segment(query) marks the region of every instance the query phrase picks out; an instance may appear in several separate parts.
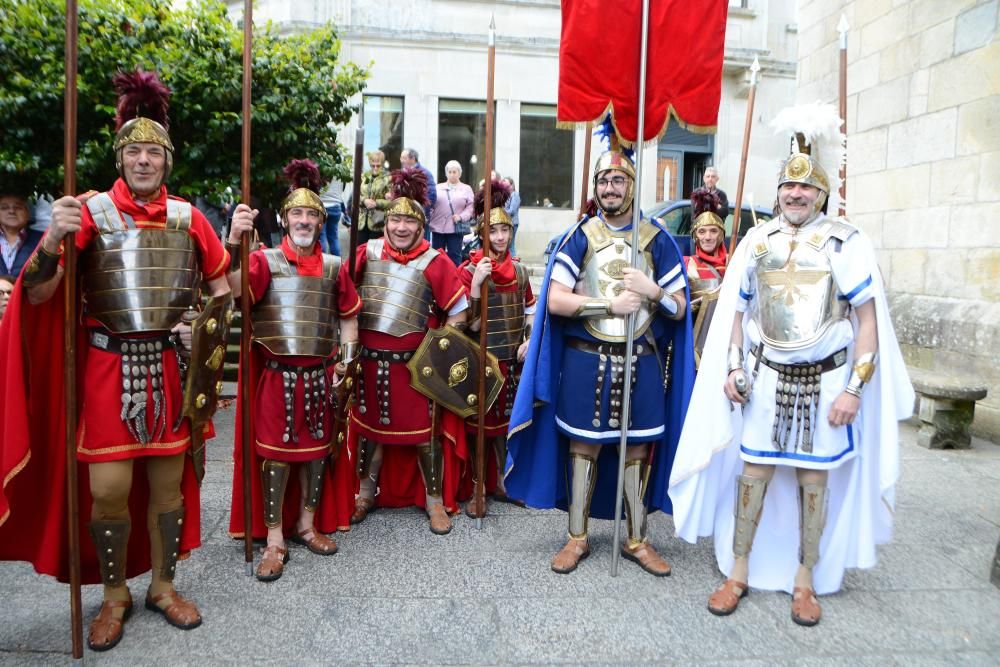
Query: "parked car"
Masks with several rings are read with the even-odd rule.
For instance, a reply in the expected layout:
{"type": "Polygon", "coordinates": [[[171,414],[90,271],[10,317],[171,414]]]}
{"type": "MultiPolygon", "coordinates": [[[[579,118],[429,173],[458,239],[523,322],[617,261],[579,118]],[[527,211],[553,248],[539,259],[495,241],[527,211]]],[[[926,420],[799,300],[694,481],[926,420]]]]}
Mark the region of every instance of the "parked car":
{"type": "MultiPolygon", "coordinates": [[[[657,218],[674,237],[684,255],[691,255],[691,243],[690,234],[692,209],[690,199],[670,200],[658,202],[644,211],[645,216],[657,218]]],[[[742,240],[748,230],[756,224],[770,220],[774,215],[772,210],[761,207],[754,207],[752,211],[748,204],[742,206],[738,240],[742,240]]],[[[561,234],[550,240],[543,255],[546,265],[549,257],[554,251],[561,234]]],[[[726,242],[728,247],[734,216],[732,210],[724,221],[727,232],[726,242]]]]}

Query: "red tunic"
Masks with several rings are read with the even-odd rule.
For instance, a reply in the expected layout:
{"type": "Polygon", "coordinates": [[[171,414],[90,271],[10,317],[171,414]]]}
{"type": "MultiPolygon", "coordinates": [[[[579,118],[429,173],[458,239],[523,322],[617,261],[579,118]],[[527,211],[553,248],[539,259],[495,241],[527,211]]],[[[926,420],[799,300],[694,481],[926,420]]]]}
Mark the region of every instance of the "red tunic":
{"type": "MultiPolygon", "coordinates": [[[[323,360],[317,357],[274,355],[261,345],[254,345],[250,367],[251,385],[255,385],[253,423],[255,447],[251,455],[251,477],[254,538],[263,538],[267,531],[263,521],[263,503],[259,474],[261,458],[291,462],[303,462],[319,459],[331,453],[332,406],[328,406],[323,427],[325,437],[321,440],[314,439],[306,426],[303,397],[303,384],[300,378],[295,390],[293,426],[299,441],[283,442],[285,419],[284,391],[281,371],[264,367],[266,360],[273,359],[283,364],[307,367],[319,365],[323,360]]],[[[315,519],[316,528],[325,533],[349,529],[349,520],[353,505],[353,469],[346,457],[342,464],[334,466],[332,474],[324,477],[320,502],[315,519]]],[[[234,469],[229,532],[232,537],[242,537],[244,533],[243,517],[242,452],[241,411],[242,401],[238,399],[237,430],[234,446],[234,469]]],[[[342,264],[336,280],[337,308],[341,319],[355,318],[362,305],[346,264],[342,264]]],[[[264,252],[257,251],[251,254],[249,267],[250,297],[253,302],[265,293],[272,277],[264,252]]],[[[322,276],[322,256],[317,245],[309,256],[298,256],[285,237],[281,248],[289,262],[296,265],[299,275],[317,277],[322,276]]],[[[292,533],[299,512],[301,492],[297,470],[293,470],[286,489],[282,525],[287,535],[292,533]]],[[[327,370],[328,383],[332,388],[333,368],[331,363],[327,370]]]]}
{"type": "MultiPolygon", "coordinates": [[[[0,501],[0,560],[30,560],[37,572],[68,580],[65,480],[67,472],[64,445],[66,432],[63,373],[65,364],[63,328],[64,282],[44,304],[29,305],[19,280],[0,328],[0,479],[4,480],[0,501]]],[[[86,536],[92,505],[86,461],[131,458],[184,451],[190,440],[186,419],[181,429],[164,437],[167,446],[139,446],[120,420],[120,357],[89,346],[86,325],[77,328],[76,345],[79,463],[77,470],[80,493],[78,501],[81,535],[86,536]]],[[[128,506],[134,522],[128,546],[126,576],[136,576],[150,569],[149,544],[145,530],[136,529],[148,508],[148,485],[143,460],[136,460],[128,506]]],[[[189,457],[180,486],[186,512],[180,543],[182,557],[200,545],[200,494],[189,457]]],[[[192,233],[201,252],[201,263],[206,279],[217,278],[228,264],[228,256],[202,215],[192,209],[192,233]]],[[[157,199],[142,207],[133,201],[126,185],[119,179],[110,193],[118,206],[135,217],[141,229],[163,224],[166,198],[165,188],[157,199]]],[[[85,537],[81,541],[82,583],[87,584],[101,581],[93,542],[85,537]]],[[[84,251],[98,230],[84,206],[84,222],[75,244],[84,251]]],[[[171,352],[164,355],[164,374],[169,387],[179,387],[175,358],[171,352]]],[[[167,404],[168,431],[179,409],[179,398],[167,404]]]]}
{"type": "MultiPolygon", "coordinates": [[[[385,445],[413,445],[428,442],[430,437],[429,400],[411,387],[409,371],[404,363],[390,363],[389,383],[391,388],[390,424],[380,424],[378,407],[361,413],[356,402],[352,407],[348,440],[352,459],[356,456],[357,437],[361,436],[385,445]]],[[[414,447],[385,446],[376,505],[381,507],[425,506],[425,491],[414,447]]],[[[464,432],[460,418],[442,409],[440,431],[443,445],[443,503],[452,513],[458,509],[456,495],[466,456],[464,432]]],[[[447,312],[466,294],[453,264],[442,251],[430,263],[424,273],[431,286],[435,309],[428,322],[428,328],[441,327],[447,319],[447,312]]],[[[362,329],[358,334],[363,347],[386,350],[412,351],[418,347],[425,334],[415,333],[400,337],[362,329]]],[[[377,405],[374,392],[377,366],[374,360],[363,360],[361,367],[371,406],[377,405]]],[[[366,263],[367,245],[360,245],[357,252],[356,278],[360,283],[366,263]]],[[[428,246],[424,240],[406,255],[411,259],[420,254],[428,246]]],[[[392,259],[387,242],[382,259],[392,259]]]]}

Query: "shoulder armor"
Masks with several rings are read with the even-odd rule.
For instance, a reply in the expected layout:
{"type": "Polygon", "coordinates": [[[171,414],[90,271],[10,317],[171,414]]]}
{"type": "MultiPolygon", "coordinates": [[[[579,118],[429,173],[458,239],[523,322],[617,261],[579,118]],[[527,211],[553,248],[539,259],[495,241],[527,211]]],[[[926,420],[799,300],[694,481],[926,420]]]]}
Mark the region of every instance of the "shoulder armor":
{"type": "Polygon", "coordinates": [[[284,269],[287,262],[280,248],[266,248],[261,250],[267,261],[269,270],[272,275],[286,273],[284,269]]]}
{"type": "Polygon", "coordinates": [[[751,246],[750,251],[754,260],[758,260],[770,251],[770,244],[769,237],[780,230],[780,224],[777,218],[775,218],[752,230],[751,246]]]}
{"type": "Polygon", "coordinates": [[[336,280],[339,274],[343,259],[335,255],[323,253],[322,257],[323,263],[323,277],[326,278],[336,280]]]}
{"type": "Polygon", "coordinates": [[[590,251],[597,252],[613,243],[613,240],[606,225],[599,218],[591,217],[581,224],[581,229],[587,238],[590,251]]]}
{"type": "Polygon", "coordinates": [[[384,244],[384,240],[381,238],[378,239],[370,240],[366,243],[366,255],[368,260],[380,260],[384,244]]]}
{"type": "Polygon", "coordinates": [[[827,218],[821,222],[810,236],[806,243],[818,250],[824,246],[831,238],[844,242],[859,230],[857,227],[851,224],[842,218],[827,218]]]}
{"type": "Polygon", "coordinates": [[[186,231],[190,229],[192,220],[192,206],[189,202],[182,200],[168,198],[166,204],[166,216],[165,229],[179,231],[186,231]]]}
{"type": "Polygon", "coordinates": [[[640,220],[639,237],[639,244],[640,250],[645,250],[659,232],[664,231],[657,225],[652,222],[649,219],[643,218],[640,220]]]}

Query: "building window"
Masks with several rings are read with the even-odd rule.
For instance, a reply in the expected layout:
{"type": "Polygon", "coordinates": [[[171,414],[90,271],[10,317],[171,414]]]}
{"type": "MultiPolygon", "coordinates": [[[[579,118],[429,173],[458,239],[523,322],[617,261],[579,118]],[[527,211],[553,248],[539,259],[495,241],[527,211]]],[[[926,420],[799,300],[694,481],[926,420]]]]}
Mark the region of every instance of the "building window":
{"type": "MultiPolygon", "coordinates": [[[[445,180],[445,165],[452,160],[456,160],[462,167],[461,180],[476,190],[480,181],[483,177],[483,167],[486,136],[486,103],[481,101],[455,100],[441,99],[439,103],[438,124],[438,162],[435,176],[441,181],[445,180]]],[[[494,142],[494,165],[495,163],[495,140],[494,142]]]]}
{"type": "Polygon", "coordinates": [[[556,129],[556,107],[552,105],[522,104],[520,122],[520,153],[518,189],[524,206],[567,208],[573,208],[572,198],[574,154],[574,133],[556,129]]]}
{"type": "Polygon", "coordinates": [[[389,168],[398,168],[400,164],[399,158],[403,147],[403,123],[404,101],[402,97],[380,96],[374,96],[364,95],[364,149],[365,153],[378,149],[384,153],[389,168]]]}

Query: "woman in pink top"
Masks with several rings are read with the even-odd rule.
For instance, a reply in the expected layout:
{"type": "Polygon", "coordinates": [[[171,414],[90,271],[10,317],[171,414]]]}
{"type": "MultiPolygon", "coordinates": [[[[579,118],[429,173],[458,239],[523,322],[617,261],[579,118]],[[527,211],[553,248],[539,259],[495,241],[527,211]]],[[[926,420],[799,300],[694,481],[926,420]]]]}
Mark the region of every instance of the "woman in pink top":
{"type": "Polygon", "coordinates": [[[437,199],[431,213],[429,225],[431,232],[431,243],[434,248],[444,248],[448,256],[457,266],[462,262],[461,254],[463,231],[456,231],[456,225],[465,226],[470,225],[474,215],[473,210],[474,194],[470,186],[460,181],[462,170],[461,165],[453,159],[446,164],[445,169],[447,181],[437,184],[437,199]]]}

